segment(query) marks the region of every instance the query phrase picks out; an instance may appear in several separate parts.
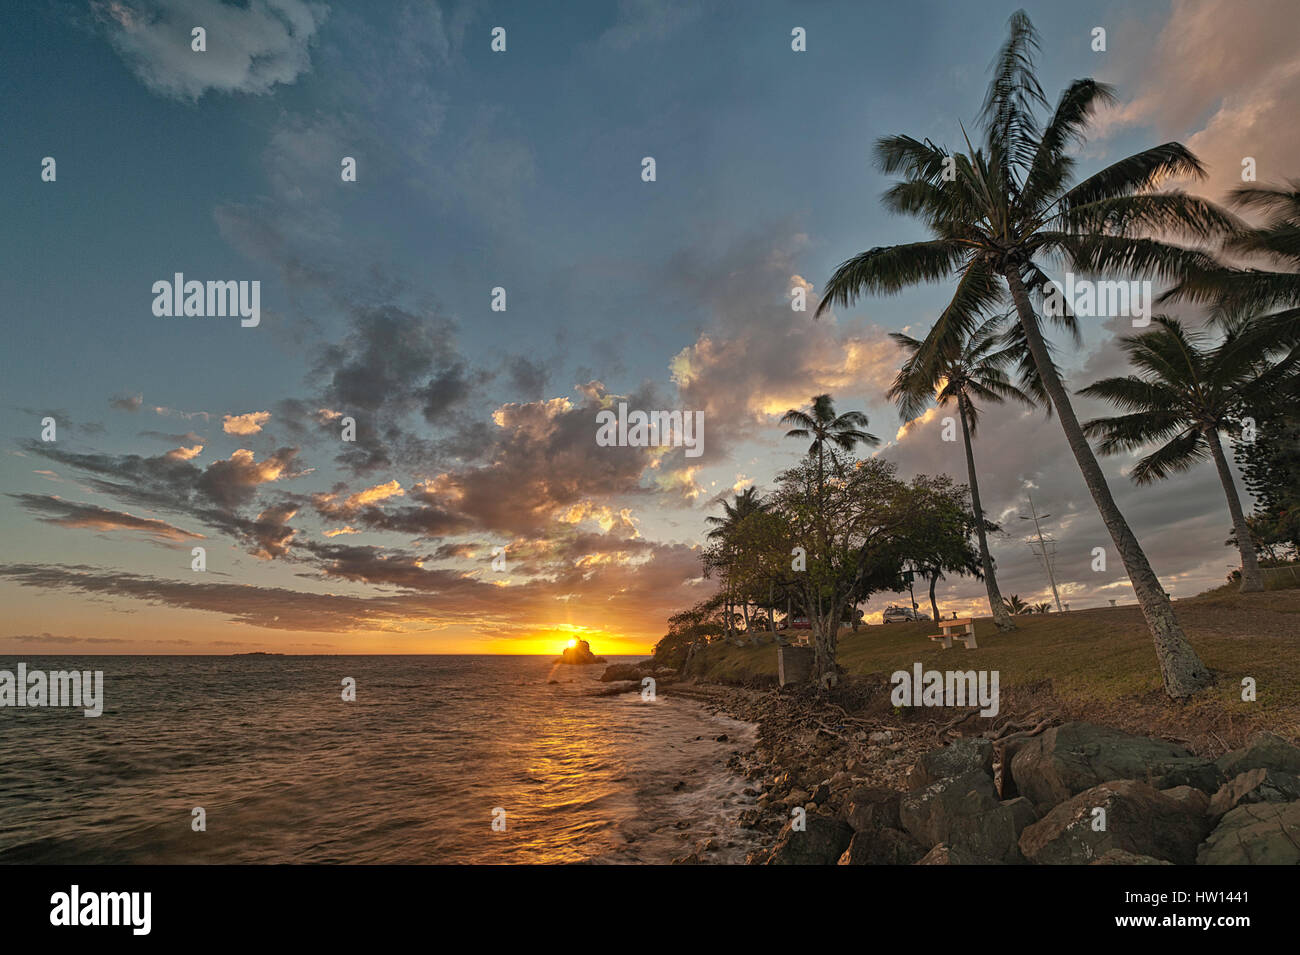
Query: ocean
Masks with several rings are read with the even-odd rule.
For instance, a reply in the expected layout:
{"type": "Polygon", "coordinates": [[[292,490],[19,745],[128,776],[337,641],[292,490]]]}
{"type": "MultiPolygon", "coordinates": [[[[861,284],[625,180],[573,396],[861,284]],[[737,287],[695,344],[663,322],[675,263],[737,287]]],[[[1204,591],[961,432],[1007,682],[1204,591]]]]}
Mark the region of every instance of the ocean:
{"type": "Polygon", "coordinates": [[[753,741],[753,726],[709,713],[694,701],[664,693],[647,702],[637,692],[603,697],[602,666],[567,666],[536,656],[62,656],[0,659],[0,669],[104,671],[104,714],[88,719],[79,708],[0,708],[0,862],[74,864],[187,863],[667,863],[709,838],[716,842],[709,861],[738,863],[756,845],[756,834],[736,826],[738,812],[753,803],[744,778],[726,769],[727,758],[753,741]],[[344,678],[355,679],[356,702],[342,701],[344,678]],[[193,830],[196,808],[202,808],[207,830],[193,830]]]}

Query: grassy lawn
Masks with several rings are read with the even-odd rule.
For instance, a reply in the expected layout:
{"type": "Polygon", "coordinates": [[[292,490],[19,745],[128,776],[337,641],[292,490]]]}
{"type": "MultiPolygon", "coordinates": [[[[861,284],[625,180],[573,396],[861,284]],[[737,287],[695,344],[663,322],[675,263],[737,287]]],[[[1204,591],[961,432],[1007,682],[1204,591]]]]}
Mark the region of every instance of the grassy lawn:
{"type": "MultiPolygon", "coordinates": [[[[1300,589],[1245,595],[1221,591],[1174,602],[1180,622],[1203,661],[1219,677],[1217,687],[1188,704],[1170,704],[1163,696],[1152,641],[1136,605],[1017,617],[1018,631],[999,634],[988,617],[975,620],[978,649],[968,651],[958,643],[948,651],[926,638],[937,629],[932,622],[867,626],[856,633],[841,631],[839,659],[850,675],[888,674],[920,662],[925,669],[998,670],[1003,698],[1013,702],[1018,690],[1041,689],[1045,683],[1052,700],[1072,718],[1189,732],[1198,737],[1238,738],[1250,729],[1267,728],[1293,739],[1300,735],[1300,589]],[[1248,675],[1256,680],[1256,702],[1243,702],[1241,680],[1248,675]]],[[[776,650],[771,644],[744,648],[717,643],[706,650],[707,678],[731,683],[776,676],[776,650]]]]}

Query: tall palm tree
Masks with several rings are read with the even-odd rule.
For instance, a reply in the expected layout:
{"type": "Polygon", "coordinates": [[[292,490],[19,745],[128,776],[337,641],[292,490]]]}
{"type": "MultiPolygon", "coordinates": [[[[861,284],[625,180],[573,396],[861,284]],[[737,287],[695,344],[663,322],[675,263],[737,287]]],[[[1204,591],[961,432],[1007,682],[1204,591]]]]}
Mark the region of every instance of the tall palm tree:
{"type": "Polygon", "coordinates": [[[1156,443],[1160,446],[1140,460],[1130,475],[1137,484],[1145,485],[1187,470],[1208,455],[1214,460],[1225,493],[1242,562],[1241,592],[1263,591],[1264,587],[1252,538],[1220,437],[1220,431],[1237,432],[1244,410],[1268,392],[1283,370],[1276,366],[1261,367],[1255,336],[1246,325],[1231,326],[1221,344],[1213,348],[1204,333],[1187,331],[1178,320],[1160,316],[1152,329],[1120,341],[1138,374],[1104,379],[1078,391],[1080,395],[1108,400],[1126,413],[1120,416],[1094,419],[1083,426],[1087,436],[1103,438],[1098,449],[1104,454],[1145,449],[1156,443]]]}
{"type": "Polygon", "coordinates": [[[1021,355],[1016,345],[1007,345],[1000,331],[1004,315],[984,321],[959,347],[936,348],[902,333],[892,333],[891,337],[908,353],[887,396],[898,405],[901,419],[908,421],[917,418],[932,399],[941,407],[956,401],[962,429],[970,489],[984,579],[991,612],[998,630],[1007,631],[1017,629],[1004,605],[994,573],[994,566],[988,544],[972,445],[980,414],[976,401],[999,404],[1009,397],[1032,406],[1033,399],[1010,381],[1004,369],[1021,355]],[[934,357],[925,362],[926,354],[934,357]]]}
{"type": "Polygon", "coordinates": [[[1014,615],[1022,615],[1030,613],[1032,609],[1029,605],[1022,600],[1019,595],[1013,594],[1008,598],[1004,598],[1004,604],[1007,611],[1014,615]]]}
{"type": "MultiPolygon", "coordinates": [[[[1133,154],[1072,185],[1075,163],[1067,149],[1082,139],[1096,107],[1115,98],[1110,88],[1089,78],[1072,82],[1043,126],[1036,111],[1048,105],[1033,70],[1038,37],[1023,10],[1011,17],[1009,38],[997,58],[982,112],[983,146],[958,153],[902,135],[879,139],[875,150],[882,171],[903,176],[883,197],[889,209],[921,218],[931,233],[931,239],[865,251],[840,264],[829,281],[818,314],[833,304],[849,305],[863,294],[895,294],[917,283],[956,280],[955,295],[936,321],[935,347],[967,337],[988,310],[1010,297],[1018,319],[1017,327],[1048,400],[1129,575],[1155,644],[1165,690],[1172,697],[1186,697],[1212,683],[1212,677],[1184,636],[1170,602],[1137,539],[1116,504],[1052,361],[1030,294],[1041,295],[1048,279],[1040,263],[1049,259],[1081,274],[1135,274],[1173,280],[1213,262],[1208,254],[1147,236],[1151,233],[1204,239],[1233,229],[1235,219],[1210,203],[1179,191],[1151,192],[1169,176],[1204,176],[1200,162],[1183,145],[1171,142],[1133,154]]],[[[1050,310],[1051,321],[1077,336],[1076,318],[1069,309],[1050,310]]]]}
{"type": "Polygon", "coordinates": [[[786,437],[806,439],[813,438],[808,450],[808,456],[816,456],[818,464],[817,474],[820,498],[825,484],[824,460],[825,451],[828,444],[850,453],[858,444],[877,446],[880,439],[864,430],[870,424],[867,417],[863,412],[851,411],[836,415],[831,397],[828,393],[812,397],[808,411],[789,409],[779,422],[784,425],[791,424],[796,426],[786,433],[786,437]]]}

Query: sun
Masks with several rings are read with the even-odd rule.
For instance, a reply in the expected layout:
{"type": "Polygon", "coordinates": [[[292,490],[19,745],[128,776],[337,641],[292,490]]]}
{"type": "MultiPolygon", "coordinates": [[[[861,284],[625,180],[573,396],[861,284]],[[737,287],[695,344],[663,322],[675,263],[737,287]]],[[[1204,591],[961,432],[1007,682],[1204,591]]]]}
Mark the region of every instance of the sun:
{"type": "Polygon", "coordinates": [[[568,648],[572,648],[576,646],[577,642],[576,637],[568,641],[566,645],[568,648]]]}

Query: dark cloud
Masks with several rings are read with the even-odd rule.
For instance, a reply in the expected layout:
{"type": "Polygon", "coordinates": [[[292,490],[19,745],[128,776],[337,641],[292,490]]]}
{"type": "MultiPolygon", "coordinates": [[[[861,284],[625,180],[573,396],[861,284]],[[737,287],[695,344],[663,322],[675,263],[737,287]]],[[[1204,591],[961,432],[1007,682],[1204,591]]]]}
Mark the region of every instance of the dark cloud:
{"type": "Polygon", "coordinates": [[[55,496],[45,496],[29,494],[10,494],[23,508],[37,515],[42,522],[69,528],[101,530],[124,530],[141,532],[155,539],[176,542],[192,539],[201,539],[202,535],[183,530],[160,520],[140,517],[90,504],[67,501],[55,496]]]}

